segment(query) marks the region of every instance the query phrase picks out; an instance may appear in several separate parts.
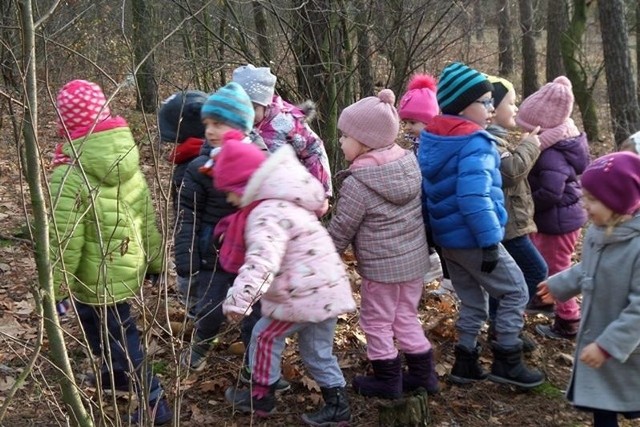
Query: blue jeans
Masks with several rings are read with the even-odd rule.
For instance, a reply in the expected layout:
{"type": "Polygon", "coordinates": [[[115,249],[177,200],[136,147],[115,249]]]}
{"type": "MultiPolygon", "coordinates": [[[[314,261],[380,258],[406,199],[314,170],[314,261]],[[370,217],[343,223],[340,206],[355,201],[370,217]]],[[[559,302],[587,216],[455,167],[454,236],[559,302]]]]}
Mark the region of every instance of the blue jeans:
{"type": "Polygon", "coordinates": [[[220,268],[216,271],[210,270],[201,270],[198,276],[198,288],[201,296],[197,303],[195,310],[196,314],[196,338],[198,342],[213,339],[218,333],[222,324],[225,319],[222,309],[222,305],[227,295],[229,289],[235,279],[236,275],[225,271],[220,268]]]}
{"type": "Polygon", "coordinates": [[[94,355],[103,359],[103,368],[113,369],[114,373],[133,372],[132,378],[136,378],[135,390],[139,397],[143,397],[143,391],[148,389],[148,399],[151,403],[161,397],[163,391],[159,381],[153,374],[151,368],[146,362],[146,356],[142,347],[139,333],[135,321],[131,316],[129,303],[125,302],[107,306],[94,306],[76,302],[76,312],[82,326],[84,333],[94,355]],[[105,327],[108,337],[104,337],[105,327]]]}
{"type": "MultiPolygon", "coordinates": [[[[531,240],[529,235],[525,235],[501,242],[523,273],[528,290],[529,300],[535,296],[538,284],[546,279],[548,274],[548,270],[546,262],[531,240]]],[[[490,297],[489,306],[489,317],[491,321],[495,318],[499,301],[490,297]]]]}

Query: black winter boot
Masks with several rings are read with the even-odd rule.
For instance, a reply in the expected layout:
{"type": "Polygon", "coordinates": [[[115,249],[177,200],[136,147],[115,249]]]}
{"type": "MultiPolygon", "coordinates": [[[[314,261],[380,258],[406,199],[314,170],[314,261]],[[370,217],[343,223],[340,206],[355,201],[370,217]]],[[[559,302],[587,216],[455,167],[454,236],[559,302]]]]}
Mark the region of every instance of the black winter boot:
{"type": "Polygon", "coordinates": [[[503,347],[496,343],[492,343],[492,348],[494,359],[489,377],[490,380],[499,383],[515,385],[522,388],[533,388],[543,383],[545,379],[544,374],[537,370],[528,368],[522,359],[522,345],[507,348],[503,347]]]}
{"type": "Polygon", "coordinates": [[[317,427],[347,427],[351,418],[350,408],[344,387],[334,387],[332,388],[320,388],[326,405],[319,410],[312,413],[302,415],[302,419],[306,424],[317,427]]]}
{"type": "Polygon", "coordinates": [[[255,385],[250,389],[244,390],[239,390],[234,387],[229,387],[225,392],[225,400],[234,406],[234,409],[244,413],[253,413],[257,416],[263,418],[267,417],[275,411],[275,385],[267,387],[255,385]]]}
{"type": "Polygon", "coordinates": [[[357,393],[367,397],[379,397],[389,399],[395,399],[401,397],[402,393],[402,371],[400,358],[398,355],[395,359],[381,360],[372,360],[371,362],[374,372],[374,376],[356,376],[353,381],[353,387],[357,393]]]}
{"type": "Polygon", "coordinates": [[[435,371],[435,365],[433,359],[433,351],[429,350],[428,352],[416,354],[405,353],[406,363],[409,371],[403,374],[403,392],[410,392],[420,388],[424,388],[428,394],[435,394],[439,392],[439,385],[437,373],[435,371]]]}
{"type": "MultiPolygon", "coordinates": [[[[520,340],[521,340],[523,345],[522,349],[524,353],[530,353],[534,351],[537,347],[537,343],[528,334],[523,331],[519,335],[520,340]]],[[[495,324],[491,322],[488,329],[488,338],[490,343],[497,341],[496,335],[495,324]]]]}
{"type": "Polygon", "coordinates": [[[460,345],[456,345],[454,350],[455,358],[455,363],[448,378],[454,383],[459,384],[468,384],[477,381],[481,381],[487,379],[488,373],[479,365],[479,356],[481,349],[480,345],[476,345],[475,349],[470,349],[460,345]]]}
{"type": "Polygon", "coordinates": [[[570,320],[564,319],[556,316],[552,325],[551,326],[545,325],[536,325],[536,331],[547,338],[573,340],[576,336],[578,332],[580,321],[580,319],[570,320]]]}

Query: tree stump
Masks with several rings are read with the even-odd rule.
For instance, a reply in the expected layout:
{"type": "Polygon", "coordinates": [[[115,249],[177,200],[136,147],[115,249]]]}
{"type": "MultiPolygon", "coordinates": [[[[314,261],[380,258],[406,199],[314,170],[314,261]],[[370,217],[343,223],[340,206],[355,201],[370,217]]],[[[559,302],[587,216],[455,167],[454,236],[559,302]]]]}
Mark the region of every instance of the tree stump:
{"type": "Polygon", "coordinates": [[[413,427],[428,426],[430,422],[428,403],[428,396],[425,390],[419,389],[414,395],[389,402],[386,402],[379,405],[379,426],[383,427],[413,427]]]}

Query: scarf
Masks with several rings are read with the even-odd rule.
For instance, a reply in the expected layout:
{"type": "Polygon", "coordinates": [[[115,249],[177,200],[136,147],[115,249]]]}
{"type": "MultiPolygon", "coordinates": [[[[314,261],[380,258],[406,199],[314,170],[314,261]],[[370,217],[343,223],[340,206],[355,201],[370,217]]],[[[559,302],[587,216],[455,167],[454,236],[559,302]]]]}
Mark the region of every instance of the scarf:
{"type": "Polygon", "coordinates": [[[225,217],[219,221],[214,230],[214,239],[222,238],[222,241],[219,253],[219,261],[224,270],[231,273],[237,274],[241,266],[244,264],[246,251],[245,232],[247,219],[250,214],[263,200],[256,200],[232,214],[225,217]]]}
{"type": "Polygon", "coordinates": [[[175,164],[181,164],[186,163],[198,156],[202,147],[204,140],[200,138],[189,137],[184,141],[176,146],[168,155],[167,157],[169,161],[175,164]]]}
{"type": "Polygon", "coordinates": [[[578,136],[580,133],[573,120],[569,118],[566,121],[555,127],[541,130],[538,136],[541,143],[540,147],[541,151],[546,149],[552,146],[558,142],[564,140],[578,136]]]}

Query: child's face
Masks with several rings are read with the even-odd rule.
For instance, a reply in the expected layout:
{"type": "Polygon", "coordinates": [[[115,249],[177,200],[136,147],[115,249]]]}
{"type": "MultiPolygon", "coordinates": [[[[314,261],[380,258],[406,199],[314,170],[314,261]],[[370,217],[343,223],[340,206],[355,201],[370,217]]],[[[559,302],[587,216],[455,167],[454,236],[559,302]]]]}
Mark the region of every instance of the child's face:
{"type": "Polygon", "coordinates": [[[494,115],[490,122],[507,129],[511,129],[516,127],[515,117],[518,111],[516,104],[516,94],[514,90],[510,90],[504,97],[498,106],[495,107],[494,115]]]}
{"type": "Polygon", "coordinates": [[[597,199],[590,193],[587,190],[583,189],[583,202],[589,218],[594,225],[603,226],[607,225],[612,218],[614,214],[614,212],[603,204],[600,200],[597,199]]]}
{"type": "Polygon", "coordinates": [[[209,145],[216,147],[221,146],[222,140],[222,135],[226,132],[230,130],[236,129],[223,122],[216,119],[210,118],[203,119],[203,123],[205,127],[205,137],[209,145]]]}
{"type": "Polygon", "coordinates": [[[355,139],[343,133],[339,140],[340,144],[346,160],[350,162],[362,154],[368,151],[366,146],[365,146],[355,139]]]}
{"type": "Polygon", "coordinates": [[[413,137],[417,137],[419,136],[421,131],[426,127],[426,124],[418,121],[410,120],[404,120],[403,123],[405,132],[406,132],[413,137]]]}
{"type": "Polygon", "coordinates": [[[240,194],[233,192],[228,192],[227,195],[226,200],[231,204],[236,207],[240,207],[241,201],[242,196],[240,194]]]}
{"type": "Polygon", "coordinates": [[[460,112],[459,115],[474,122],[483,128],[486,128],[490,123],[495,110],[492,101],[491,92],[487,92],[460,112]]]}
{"type": "Polygon", "coordinates": [[[266,107],[255,103],[253,103],[254,111],[255,113],[254,124],[258,124],[259,123],[263,120],[266,114],[266,107]]]}

